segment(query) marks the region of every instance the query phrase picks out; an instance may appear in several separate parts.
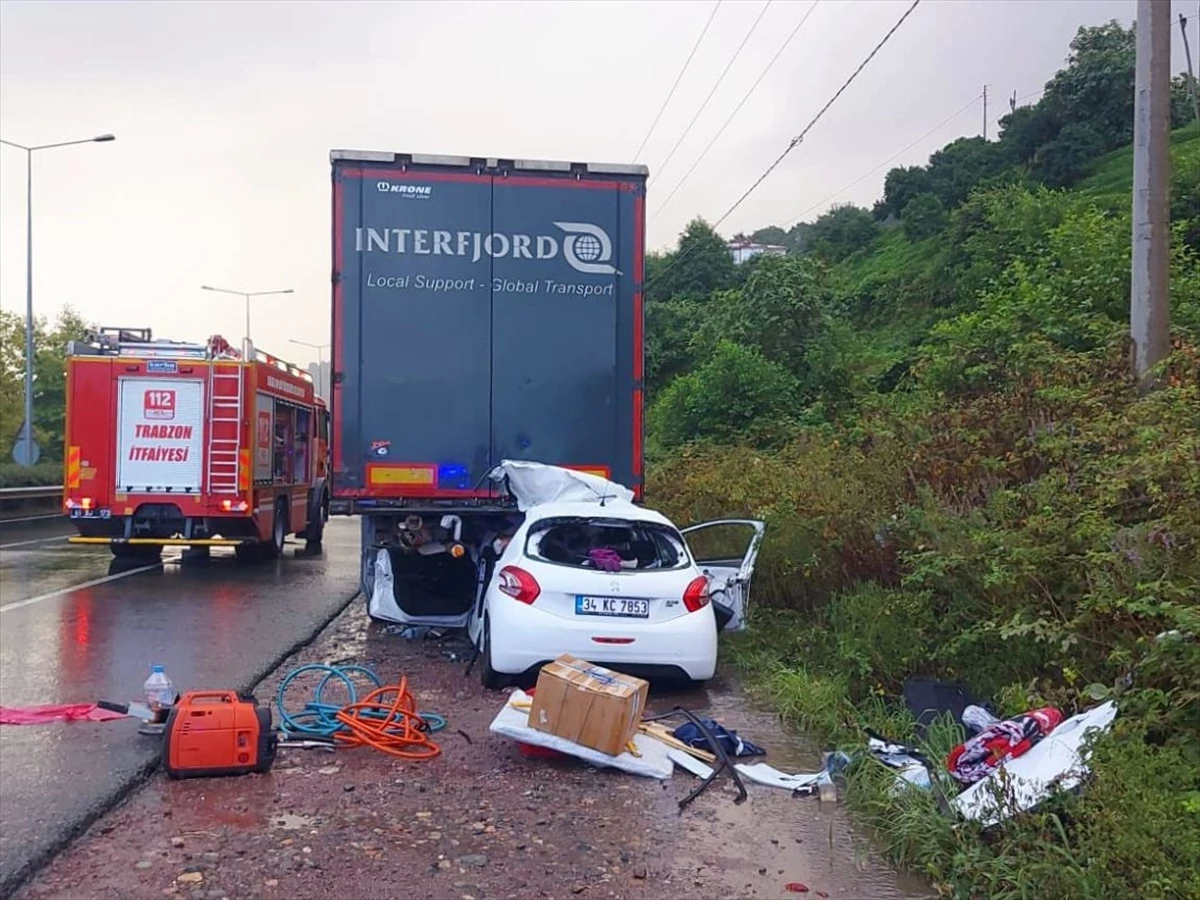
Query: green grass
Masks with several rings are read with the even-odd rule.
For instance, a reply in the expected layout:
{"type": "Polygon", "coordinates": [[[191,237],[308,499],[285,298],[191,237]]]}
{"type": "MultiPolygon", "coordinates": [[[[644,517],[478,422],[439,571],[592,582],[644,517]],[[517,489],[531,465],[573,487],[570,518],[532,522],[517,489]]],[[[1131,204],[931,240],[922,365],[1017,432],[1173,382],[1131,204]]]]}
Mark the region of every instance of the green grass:
{"type": "MultiPolygon", "coordinates": [[[[1126,209],[1131,201],[1133,161],[1133,147],[1129,146],[1105,155],[1096,161],[1093,173],[1078,186],[1078,192],[1092,198],[1103,207],[1122,210],[1126,209]]],[[[1173,164],[1178,165],[1185,156],[1200,154],[1200,128],[1193,124],[1174,130],[1171,134],[1171,152],[1173,164]]]]}
{"type": "MultiPolygon", "coordinates": [[[[1123,895],[1172,900],[1200,896],[1200,799],[1194,764],[1183,747],[1158,745],[1128,720],[1119,718],[1112,733],[1097,743],[1092,760],[1093,776],[1081,794],[1059,796],[987,833],[947,812],[947,803],[959,790],[943,769],[932,772],[933,789],[926,792],[897,784],[895,773],[862,753],[847,774],[844,798],[891,860],[929,879],[941,897],[1001,900],[1052,897],[1102,900],[1123,895]]],[[[913,718],[898,700],[873,692],[855,701],[826,617],[757,608],[752,611],[750,631],[729,640],[726,648],[753,693],[771,703],[785,720],[808,732],[828,747],[861,752],[867,728],[920,748],[932,760],[941,761],[964,736],[961,726],[947,716],[939,719],[918,739],[913,718]]]]}

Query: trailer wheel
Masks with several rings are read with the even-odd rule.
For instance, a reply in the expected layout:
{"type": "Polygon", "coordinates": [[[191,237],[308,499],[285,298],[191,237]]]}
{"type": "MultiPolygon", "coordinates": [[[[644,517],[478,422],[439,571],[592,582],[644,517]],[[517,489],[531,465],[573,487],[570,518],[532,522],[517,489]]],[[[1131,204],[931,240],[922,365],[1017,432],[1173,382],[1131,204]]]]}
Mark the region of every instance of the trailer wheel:
{"type": "Polygon", "coordinates": [[[142,559],[149,560],[161,558],[162,547],[158,545],[136,545],[112,543],[110,549],[113,556],[119,559],[142,559]]]}
{"type": "Polygon", "coordinates": [[[240,544],[235,546],[235,556],[238,562],[243,563],[257,562],[261,557],[261,550],[262,544],[240,544]]]}

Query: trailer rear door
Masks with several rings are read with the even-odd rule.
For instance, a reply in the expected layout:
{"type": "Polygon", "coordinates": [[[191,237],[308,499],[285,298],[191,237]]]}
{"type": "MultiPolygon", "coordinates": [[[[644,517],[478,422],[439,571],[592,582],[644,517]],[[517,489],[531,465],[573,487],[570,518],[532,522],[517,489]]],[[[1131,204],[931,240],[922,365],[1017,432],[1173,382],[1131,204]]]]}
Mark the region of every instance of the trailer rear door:
{"type": "Polygon", "coordinates": [[[204,420],[204,382],[198,379],[131,377],[120,379],[118,405],[117,490],[131,492],[169,492],[192,493],[201,491],[204,420]]]}

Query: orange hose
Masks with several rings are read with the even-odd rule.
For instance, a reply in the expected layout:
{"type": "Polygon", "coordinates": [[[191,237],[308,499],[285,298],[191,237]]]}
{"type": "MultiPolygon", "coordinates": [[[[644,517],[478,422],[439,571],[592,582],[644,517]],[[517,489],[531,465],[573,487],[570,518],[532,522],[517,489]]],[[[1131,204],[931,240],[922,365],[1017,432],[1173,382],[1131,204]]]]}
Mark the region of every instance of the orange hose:
{"type": "Polygon", "coordinates": [[[361,701],[348,705],[336,713],[336,718],[348,731],[334,733],[334,739],[339,745],[349,747],[368,746],[398,758],[421,760],[432,759],[440,754],[440,747],[431,740],[417,709],[415,700],[408,688],[407,676],[402,676],[398,685],[386,685],[371,692],[361,701]]]}

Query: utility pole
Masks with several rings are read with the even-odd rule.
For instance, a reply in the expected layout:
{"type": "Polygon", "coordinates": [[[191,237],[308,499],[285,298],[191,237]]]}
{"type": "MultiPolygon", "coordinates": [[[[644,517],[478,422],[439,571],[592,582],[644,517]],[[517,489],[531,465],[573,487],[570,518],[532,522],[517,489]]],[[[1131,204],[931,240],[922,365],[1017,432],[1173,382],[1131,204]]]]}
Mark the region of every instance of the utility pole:
{"type": "Polygon", "coordinates": [[[1188,19],[1180,12],[1179,22],[1183,38],[1188,75],[1188,91],[1192,102],[1195,122],[1200,123],[1200,89],[1193,69],[1187,30],[1188,19]]]}
{"type": "Polygon", "coordinates": [[[1144,391],[1153,388],[1152,369],[1169,354],[1169,233],[1168,229],[1170,106],[1170,0],[1138,0],[1137,10],[1132,232],[1131,324],[1133,373],[1144,391]]]}
{"type": "Polygon", "coordinates": [[[988,137],[988,87],[985,83],[983,87],[982,97],[983,105],[983,128],[982,132],[983,138],[986,141],[988,137]]]}

